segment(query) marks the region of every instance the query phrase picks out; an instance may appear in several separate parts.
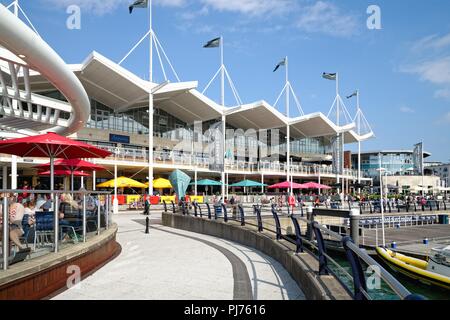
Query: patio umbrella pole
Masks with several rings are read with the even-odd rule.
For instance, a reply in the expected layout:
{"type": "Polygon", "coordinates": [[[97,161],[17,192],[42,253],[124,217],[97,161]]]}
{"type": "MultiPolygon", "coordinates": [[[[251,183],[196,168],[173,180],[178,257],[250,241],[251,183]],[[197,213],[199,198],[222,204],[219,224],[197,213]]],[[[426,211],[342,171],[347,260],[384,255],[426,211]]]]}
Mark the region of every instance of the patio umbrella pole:
{"type": "Polygon", "coordinates": [[[55,210],[54,195],[54,158],[52,155],[50,158],[50,183],[51,197],[52,209],[55,210]]]}
{"type": "Polygon", "coordinates": [[[71,190],[74,191],[74,175],[72,170],[71,173],[71,190]]]}

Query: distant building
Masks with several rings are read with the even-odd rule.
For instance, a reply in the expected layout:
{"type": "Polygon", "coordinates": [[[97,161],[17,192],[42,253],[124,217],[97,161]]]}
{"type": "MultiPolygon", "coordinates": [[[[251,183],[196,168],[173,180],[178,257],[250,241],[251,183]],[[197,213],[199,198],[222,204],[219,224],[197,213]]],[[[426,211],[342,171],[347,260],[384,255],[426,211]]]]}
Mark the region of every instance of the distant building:
{"type": "MultiPolygon", "coordinates": [[[[380,155],[381,157],[381,167],[386,170],[383,176],[383,181],[385,188],[391,191],[406,192],[412,192],[417,193],[423,190],[430,193],[438,191],[441,186],[440,182],[441,178],[437,175],[428,167],[424,165],[424,176],[415,169],[413,157],[413,150],[380,150],[380,151],[361,152],[361,170],[363,175],[372,178],[375,189],[380,183],[379,179],[380,173],[378,170],[380,166],[380,155]]],[[[358,154],[352,154],[352,169],[358,169],[358,154]]],[[[425,151],[423,154],[424,159],[432,155],[425,151]]]]}
{"type": "Polygon", "coordinates": [[[449,187],[450,185],[449,177],[450,175],[450,163],[441,163],[439,164],[435,164],[428,167],[428,169],[433,171],[433,174],[440,177],[442,187],[449,187]]]}

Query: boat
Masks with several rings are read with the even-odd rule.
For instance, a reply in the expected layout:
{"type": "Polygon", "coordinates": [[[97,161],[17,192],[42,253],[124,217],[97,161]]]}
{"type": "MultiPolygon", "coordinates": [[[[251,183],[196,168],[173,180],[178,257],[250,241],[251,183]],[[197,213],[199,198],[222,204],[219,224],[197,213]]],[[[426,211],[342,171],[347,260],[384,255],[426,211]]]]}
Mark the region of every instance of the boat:
{"type": "Polygon", "coordinates": [[[431,250],[432,254],[429,258],[428,261],[408,256],[385,248],[377,247],[376,250],[378,255],[394,270],[408,277],[419,281],[428,285],[437,286],[450,290],[450,246],[442,248],[434,248],[431,250]]]}

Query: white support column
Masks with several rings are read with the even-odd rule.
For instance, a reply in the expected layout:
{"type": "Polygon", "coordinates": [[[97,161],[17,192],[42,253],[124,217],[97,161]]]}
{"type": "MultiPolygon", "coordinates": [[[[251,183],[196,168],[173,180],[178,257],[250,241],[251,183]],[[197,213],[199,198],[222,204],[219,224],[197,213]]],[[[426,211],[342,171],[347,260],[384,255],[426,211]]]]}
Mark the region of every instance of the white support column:
{"type": "Polygon", "coordinates": [[[8,166],[4,166],[2,167],[3,171],[2,173],[3,173],[2,187],[5,191],[7,189],[8,183],[8,166]]]}
{"type": "MultiPolygon", "coordinates": [[[[336,73],[336,123],[338,127],[340,123],[339,114],[339,75],[340,74],[336,73]]],[[[340,182],[340,175],[339,171],[341,170],[341,164],[339,168],[337,168],[337,174],[336,178],[337,180],[337,184],[341,183],[340,182]]],[[[337,136],[339,143],[340,141],[340,135],[338,132],[337,136]]],[[[338,191],[338,195],[340,195],[340,190],[339,186],[337,190],[338,191]]],[[[340,144],[339,146],[336,146],[336,148],[341,148],[340,144]]]]}
{"type": "MultiPolygon", "coordinates": [[[[321,176],[320,169],[321,169],[319,166],[318,171],[318,183],[321,184],[321,176]]],[[[321,195],[321,189],[318,189],[318,194],[321,195]]]]}
{"type": "Polygon", "coordinates": [[[228,189],[229,181],[229,175],[230,174],[226,173],[226,187],[225,185],[226,191],[226,196],[228,199],[229,195],[229,187],[228,189]]]}
{"type": "Polygon", "coordinates": [[[11,157],[11,189],[17,189],[17,156],[13,155],[11,157]]]}
{"type": "Polygon", "coordinates": [[[149,81],[152,82],[153,80],[153,39],[152,20],[152,0],[149,0],[149,46],[149,81]]]}
{"type": "Polygon", "coordinates": [[[154,146],[153,137],[153,114],[154,110],[153,101],[153,94],[152,91],[149,95],[149,147],[149,157],[148,161],[149,169],[148,173],[149,179],[148,177],[149,183],[149,196],[153,196],[153,144],[154,146]]]}
{"type": "MultiPolygon", "coordinates": [[[[291,161],[290,160],[290,127],[289,123],[290,111],[290,89],[291,91],[289,80],[289,71],[288,58],[286,55],[285,60],[285,67],[286,95],[286,114],[288,123],[287,124],[286,150],[287,157],[286,164],[286,169],[287,181],[291,181],[290,172],[291,161]]],[[[294,192],[293,191],[292,185],[289,189],[289,193],[290,193],[294,192]]]]}
{"type": "MultiPolygon", "coordinates": [[[[148,161],[149,167],[148,177],[149,185],[149,196],[153,196],[153,135],[153,115],[154,111],[153,98],[153,93],[154,92],[150,91],[149,96],[149,123],[148,127],[149,131],[149,157],[148,161]]],[[[150,30],[149,39],[149,62],[150,60],[149,67],[149,81],[153,83],[153,41],[152,18],[152,0],[149,0],[149,32],[150,30]]]]}
{"type": "Polygon", "coordinates": [[[19,15],[19,4],[18,0],[15,0],[14,3],[13,7],[14,9],[14,14],[17,18],[19,15]]]}
{"type": "Polygon", "coordinates": [[[114,165],[114,194],[113,209],[113,213],[116,214],[118,213],[118,207],[117,190],[117,158],[114,165]]]}
{"type": "Polygon", "coordinates": [[[95,191],[96,189],[96,172],[94,169],[92,177],[92,190],[95,191]]]}
{"type": "Polygon", "coordinates": [[[222,184],[222,198],[224,201],[226,194],[226,190],[225,171],[225,146],[226,140],[225,142],[226,123],[226,119],[225,115],[222,115],[222,156],[221,154],[222,168],[221,178],[222,184]]]}
{"type": "Polygon", "coordinates": [[[261,185],[262,183],[261,188],[261,193],[264,193],[264,175],[262,172],[261,177],[261,185]]]}
{"type": "Polygon", "coordinates": [[[194,172],[194,184],[195,196],[197,196],[197,170],[195,167],[194,172]]]}
{"type": "Polygon", "coordinates": [[[224,106],[225,106],[225,77],[224,58],[224,43],[223,36],[221,36],[220,39],[221,58],[221,105],[224,106]]]}
{"type": "MultiPolygon", "coordinates": [[[[361,122],[360,103],[360,93],[358,88],[357,93],[357,117],[358,135],[362,134],[361,133],[361,122]]],[[[361,143],[362,142],[358,141],[358,184],[361,184],[361,143]]],[[[359,186],[358,188],[358,194],[362,193],[361,192],[361,188],[359,186]]]]}

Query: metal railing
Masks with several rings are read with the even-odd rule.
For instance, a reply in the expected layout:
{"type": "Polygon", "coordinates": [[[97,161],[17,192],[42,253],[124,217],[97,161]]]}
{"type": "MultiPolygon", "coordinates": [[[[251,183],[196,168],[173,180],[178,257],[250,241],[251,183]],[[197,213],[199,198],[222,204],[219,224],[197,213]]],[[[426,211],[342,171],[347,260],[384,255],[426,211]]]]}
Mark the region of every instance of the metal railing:
{"type": "MultiPolygon", "coordinates": [[[[15,257],[11,255],[10,248],[11,246],[10,229],[13,226],[23,229],[23,221],[10,221],[10,206],[18,202],[18,198],[22,195],[27,194],[36,199],[40,197],[49,204],[43,209],[34,213],[35,220],[34,227],[34,242],[33,251],[30,250],[30,255],[36,250],[37,238],[41,233],[45,233],[45,237],[49,236],[52,238],[51,242],[52,252],[56,253],[59,251],[62,231],[65,228],[73,232],[74,242],[78,242],[78,236],[80,236],[82,242],[86,242],[88,232],[99,236],[102,228],[107,231],[111,222],[111,213],[112,209],[110,192],[81,190],[77,191],[63,190],[56,190],[54,191],[44,190],[1,189],[0,193],[3,197],[1,201],[2,211],[2,220],[0,225],[2,228],[2,270],[8,270],[10,260],[15,257]],[[79,207],[69,213],[60,210],[60,201],[59,196],[63,194],[77,195],[79,198],[79,207]],[[87,205],[87,197],[92,197],[93,202],[88,210],[87,205]],[[89,221],[94,227],[89,232],[87,228],[89,221]],[[64,213],[64,217],[60,218],[60,213],[64,213]],[[37,222],[41,220],[42,224],[37,222]],[[6,221],[7,227],[4,226],[6,221]],[[102,216],[104,219],[102,223],[102,216]]],[[[28,239],[25,239],[24,245],[28,246],[28,239]]]]}
{"type": "MultiPolygon", "coordinates": [[[[368,255],[366,251],[358,247],[349,236],[343,236],[314,221],[312,207],[308,208],[307,218],[302,217],[291,214],[287,215],[291,220],[294,228],[295,238],[288,236],[288,230],[281,227],[280,220],[275,205],[271,208],[274,225],[268,224],[267,219],[262,219],[260,205],[253,205],[253,212],[257,219],[257,224],[251,223],[245,218],[244,206],[240,205],[236,206],[237,210],[236,214],[231,217],[228,216],[227,207],[223,204],[216,204],[214,207],[214,220],[218,220],[226,223],[231,220],[239,223],[243,227],[251,226],[257,228],[258,232],[265,232],[274,233],[276,241],[284,240],[295,245],[295,253],[307,252],[315,257],[319,263],[319,267],[317,271],[319,275],[325,275],[332,274],[355,300],[368,300],[372,299],[367,288],[367,281],[362,262],[369,266],[375,267],[380,271],[378,275],[399,298],[405,300],[423,300],[424,297],[412,293],[407,289],[375,260],[368,255]],[[332,257],[327,252],[323,234],[327,235],[328,238],[341,243],[346,253],[347,261],[351,268],[351,274],[344,268],[332,257]],[[306,233],[302,235],[299,221],[302,221],[307,227],[306,233]],[[345,276],[352,284],[353,288],[340,278],[338,274],[345,276]],[[273,228],[264,227],[264,224],[273,228]]],[[[187,206],[182,205],[182,211],[183,215],[191,215],[187,206]]],[[[205,204],[208,214],[208,219],[212,220],[211,209],[209,204],[205,204]]],[[[198,211],[200,204],[194,202],[193,205],[198,211]]],[[[202,219],[205,217],[196,215],[194,218],[202,219]]]]}
{"type": "MultiPolygon", "coordinates": [[[[154,162],[162,164],[187,165],[196,166],[200,168],[208,168],[211,160],[207,157],[189,153],[174,151],[154,151],[154,162]]],[[[226,170],[252,172],[285,172],[287,167],[285,162],[277,161],[265,161],[263,160],[250,162],[248,161],[234,160],[225,162],[225,166],[226,170]]],[[[123,161],[148,162],[148,151],[144,148],[121,147],[105,146],[101,145],[101,147],[113,153],[109,158],[123,161]]],[[[316,176],[319,175],[334,175],[332,166],[309,164],[291,163],[291,173],[295,174],[316,176]]],[[[358,177],[357,170],[349,169],[344,169],[343,175],[354,178],[358,177]]],[[[363,177],[368,177],[363,174],[363,177]]]]}

